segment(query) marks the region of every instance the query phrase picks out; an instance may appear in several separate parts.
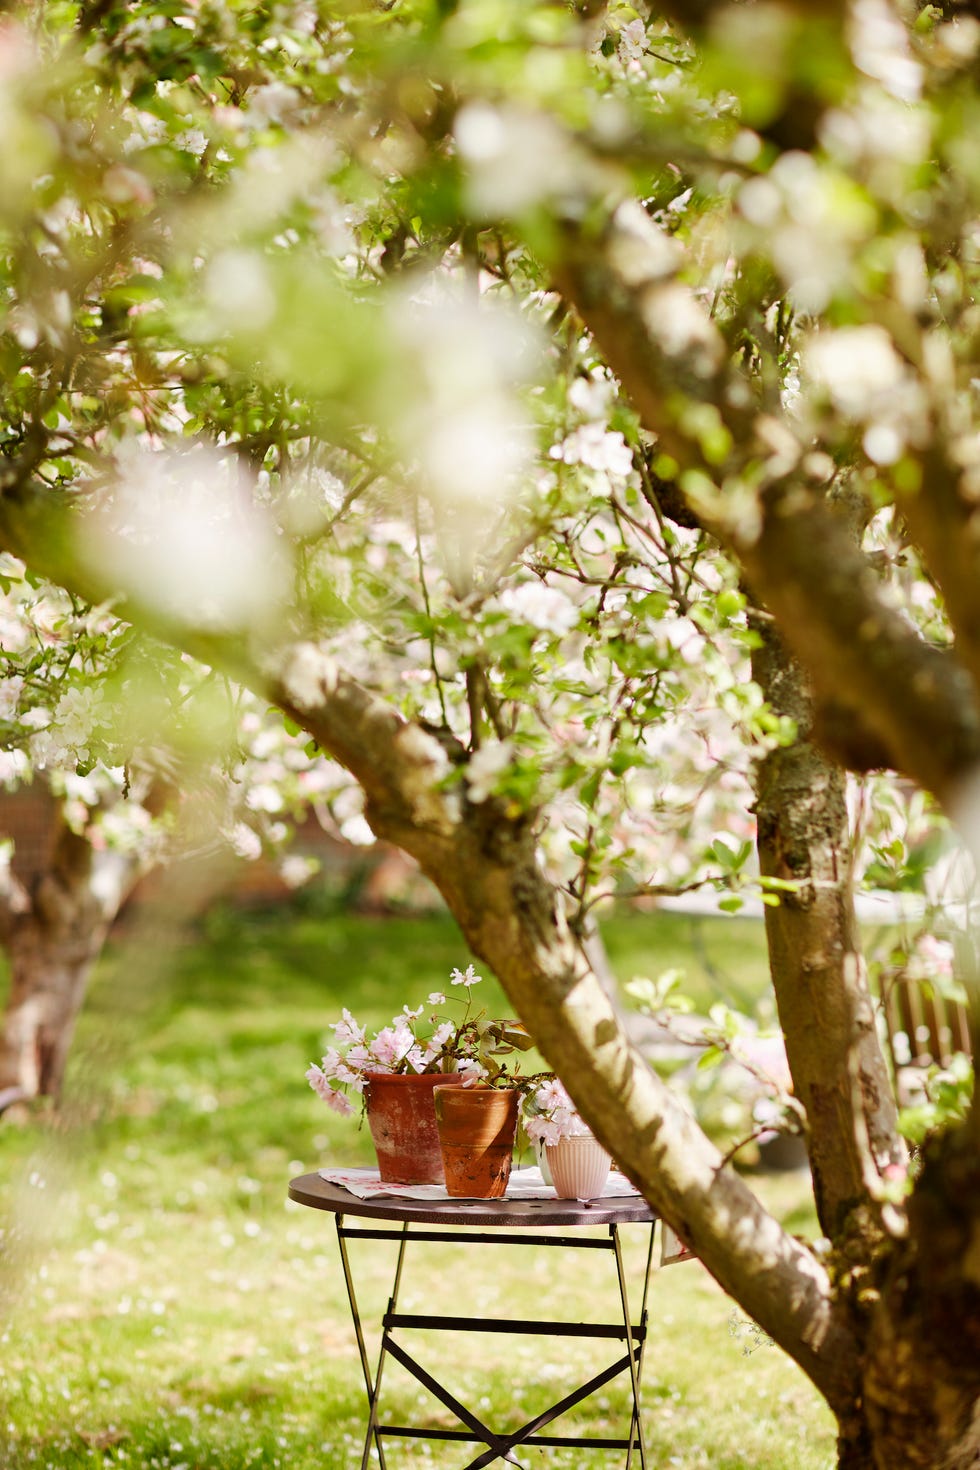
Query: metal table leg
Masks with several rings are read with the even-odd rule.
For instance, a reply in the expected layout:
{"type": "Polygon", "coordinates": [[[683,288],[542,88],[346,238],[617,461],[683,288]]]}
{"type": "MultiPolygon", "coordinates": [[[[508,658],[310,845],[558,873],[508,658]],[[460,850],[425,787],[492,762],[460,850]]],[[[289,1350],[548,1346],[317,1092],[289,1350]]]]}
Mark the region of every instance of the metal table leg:
{"type": "Polygon", "coordinates": [[[615,1255],[622,1323],[594,1323],[574,1324],[541,1320],[464,1318],[441,1315],[399,1314],[396,1309],[409,1233],[408,1221],[399,1230],[343,1229],[343,1216],[336,1216],[342,1264],[369,1406],[369,1417],[360,1469],[367,1470],[372,1442],[377,1450],[380,1470],[386,1470],[382,1435],[482,1442],[487,1448],[466,1463],[462,1470],[481,1470],[498,1458],[519,1466],[513,1451],[519,1445],[547,1445],[586,1448],[626,1448],[626,1470],[630,1470],[634,1448],[638,1448],[641,1470],[647,1470],[640,1395],[647,1326],[647,1303],[656,1225],[651,1225],[645,1266],[640,1323],[632,1326],[625,1271],[617,1224],[609,1225],[609,1239],[533,1238],[502,1233],[459,1235],[419,1230],[413,1239],[450,1241],[457,1244],[512,1243],[607,1249],[615,1255]],[[625,1339],[626,1354],[516,1430],[504,1434],[492,1430],[446,1389],[392,1335],[396,1330],[417,1328],[451,1331],[466,1331],[625,1339]],[[399,1246],[391,1295],[383,1318],[381,1343],[376,1370],[372,1375],[355,1292],[345,1238],[358,1235],[397,1241],[399,1246]],[[420,1430],[407,1425],[383,1424],[378,1413],[384,1364],[390,1355],[453,1413],[462,1428],[458,1430],[420,1430]],[[632,1403],[628,1437],[607,1439],[540,1434],[555,1419],[628,1369],[632,1403]]]}
{"type": "MultiPolygon", "coordinates": [[[[386,1470],[385,1454],[378,1425],[378,1404],[388,1336],[387,1327],[383,1333],[376,1372],[372,1380],[371,1370],[359,1313],[343,1228],[343,1216],[337,1214],[336,1223],[341,1259],[369,1407],[369,1417],[360,1470],[367,1470],[371,1442],[373,1437],[378,1454],[380,1470],[386,1470]]],[[[407,1220],[403,1225],[400,1237],[394,1280],[387,1313],[394,1312],[401,1280],[409,1225],[407,1220]]]]}
{"type": "Polygon", "coordinates": [[[651,1226],[645,1270],[640,1322],[641,1331],[639,1352],[634,1352],[626,1279],[618,1231],[616,1224],[609,1227],[614,1247],[621,1302],[627,1334],[626,1338],[631,1381],[633,1405],[625,1470],[630,1470],[635,1434],[638,1445],[642,1470],[646,1470],[646,1456],[643,1434],[640,1395],[643,1358],[646,1344],[647,1300],[655,1231],[655,1226],[651,1226]]]}

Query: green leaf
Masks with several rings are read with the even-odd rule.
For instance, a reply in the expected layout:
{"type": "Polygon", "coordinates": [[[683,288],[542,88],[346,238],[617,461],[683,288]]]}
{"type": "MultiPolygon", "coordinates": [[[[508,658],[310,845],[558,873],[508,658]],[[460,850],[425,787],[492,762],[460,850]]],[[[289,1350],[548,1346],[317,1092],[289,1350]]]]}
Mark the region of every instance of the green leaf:
{"type": "Polygon", "coordinates": [[[724,1048],[711,1046],[702,1053],[697,1062],[697,1071],[704,1071],[718,1066],[726,1054],[724,1048]]]}

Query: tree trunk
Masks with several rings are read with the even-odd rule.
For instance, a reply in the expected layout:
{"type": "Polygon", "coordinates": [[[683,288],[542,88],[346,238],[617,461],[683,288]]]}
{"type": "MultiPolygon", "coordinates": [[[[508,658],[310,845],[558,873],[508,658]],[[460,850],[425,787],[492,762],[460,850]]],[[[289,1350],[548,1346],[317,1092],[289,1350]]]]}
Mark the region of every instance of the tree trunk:
{"type": "Polygon", "coordinates": [[[881,1298],[872,1318],[864,1378],[864,1397],[874,1445],[876,1470],[976,1470],[980,1463],[980,1158],[969,1126],[939,1136],[926,1148],[921,1175],[909,1204],[909,1237],[892,1253],[881,1287],[881,1298]]]}
{"type": "Polygon", "coordinates": [[[109,927],[123,897],[133,868],[124,857],[95,853],[86,838],[71,831],[56,812],[57,827],[47,868],[18,889],[19,902],[7,912],[3,936],[11,967],[11,986],[0,1036],[0,1093],[9,1089],[20,1098],[60,1095],[68,1054],[92,965],[102,950],[109,927]]]}
{"type": "Polygon", "coordinates": [[[868,1170],[876,1174],[905,1155],[897,1134],[895,1101],[875,1025],[853,904],[845,775],[809,738],[812,721],[811,701],[801,669],[789,656],[770,619],[757,615],[752,622],[762,641],[753,654],[753,674],[774,710],[795,720],[799,734],[791,746],[774,748],[760,763],[756,775],[759,859],[762,875],[797,884],[796,890],[777,890],[780,904],[764,909],[770,967],[796,1095],[807,1113],[809,1150],[818,1214],[824,1234],[835,1240],[851,1212],[867,1196],[868,1170]]]}
{"type": "Polygon", "coordinates": [[[47,929],[44,924],[31,922],[20,929],[16,944],[11,947],[11,989],[0,1040],[0,1086],[16,1088],[20,1099],[60,1094],[65,1065],[92,964],[100,950],[105,932],[104,926],[79,944],[47,929]]]}

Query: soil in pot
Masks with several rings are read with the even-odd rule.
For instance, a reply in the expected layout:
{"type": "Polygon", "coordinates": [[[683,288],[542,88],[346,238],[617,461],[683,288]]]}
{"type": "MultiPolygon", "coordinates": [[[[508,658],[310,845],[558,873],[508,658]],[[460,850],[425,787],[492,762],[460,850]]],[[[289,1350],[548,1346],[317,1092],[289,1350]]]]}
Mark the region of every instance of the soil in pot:
{"type": "Polygon", "coordinates": [[[450,1196],[462,1198],[499,1198],[504,1195],[510,1175],[517,1125],[519,1096],[515,1090],[477,1086],[465,1088],[436,1089],[434,1100],[447,1192],[450,1196]]]}
{"type": "Polygon", "coordinates": [[[443,1166],[433,1102],[434,1089],[441,1085],[453,1090],[461,1084],[461,1077],[441,1073],[425,1074],[393,1074],[373,1072],[367,1074],[366,1094],[368,1122],[378,1161],[381,1181],[390,1183],[423,1184],[444,1182],[443,1166]]]}

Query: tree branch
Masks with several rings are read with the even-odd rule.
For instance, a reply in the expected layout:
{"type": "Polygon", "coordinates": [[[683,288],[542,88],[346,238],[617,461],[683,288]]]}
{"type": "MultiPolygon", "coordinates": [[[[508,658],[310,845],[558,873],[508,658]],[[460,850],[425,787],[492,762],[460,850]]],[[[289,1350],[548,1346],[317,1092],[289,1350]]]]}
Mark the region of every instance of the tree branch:
{"type": "MultiPolygon", "coordinates": [[[[538,866],[529,813],[513,818],[492,802],[467,806],[459,785],[446,783],[453,763],[443,744],[351,678],[311,644],[301,642],[253,656],[243,638],[209,638],[134,606],[124,612],[189,652],[225,669],[282,709],[354,776],[366,794],[366,816],[375,832],[407,851],[442,893],[472,950],[490,965],[552,1065],[566,1080],[583,1115],[651,1203],[694,1246],[706,1267],[812,1378],[833,1407],[845,1408],[857,1369],[857,1346],[841,1310],[833,1303],[829,1276],[807,1247],[785,1232],[734,1172],[722,1168],[719,1153],[627,1039],[609,999],[569,930],[557,894],[538,866]]],[[[37,503],[25,506],[0,498],[0,544],[88,600],[105,601],[111,593],[73,560],[64,520],[37,503]]]]}
{"type": "Polygon", "coordinates": [[[826,502],[826,489],[812,478],[812,464],[786,428],[754,409],[751,384],[726,361],[722,339],[696,296],[678,281],[679,247],[633,203],[618,207],[598,228],[575,219],[564,222],[552,273],[559,291],[574,305],[659,445],[679,466],[678,482],[702,525],[739,558],[754,591],[776,618],[788,643],[810,673],[818,697],[860,711],[863,742],[953,806],[962,783],[980,766],[980,708],[970,675],[953,655],[927,645],[901,614],[883,600],[873,568],[826,502]],[[714,413],[730,447],[719,464],[716,450],[707,456],[684,403],[698,402],[714,413]]]}

